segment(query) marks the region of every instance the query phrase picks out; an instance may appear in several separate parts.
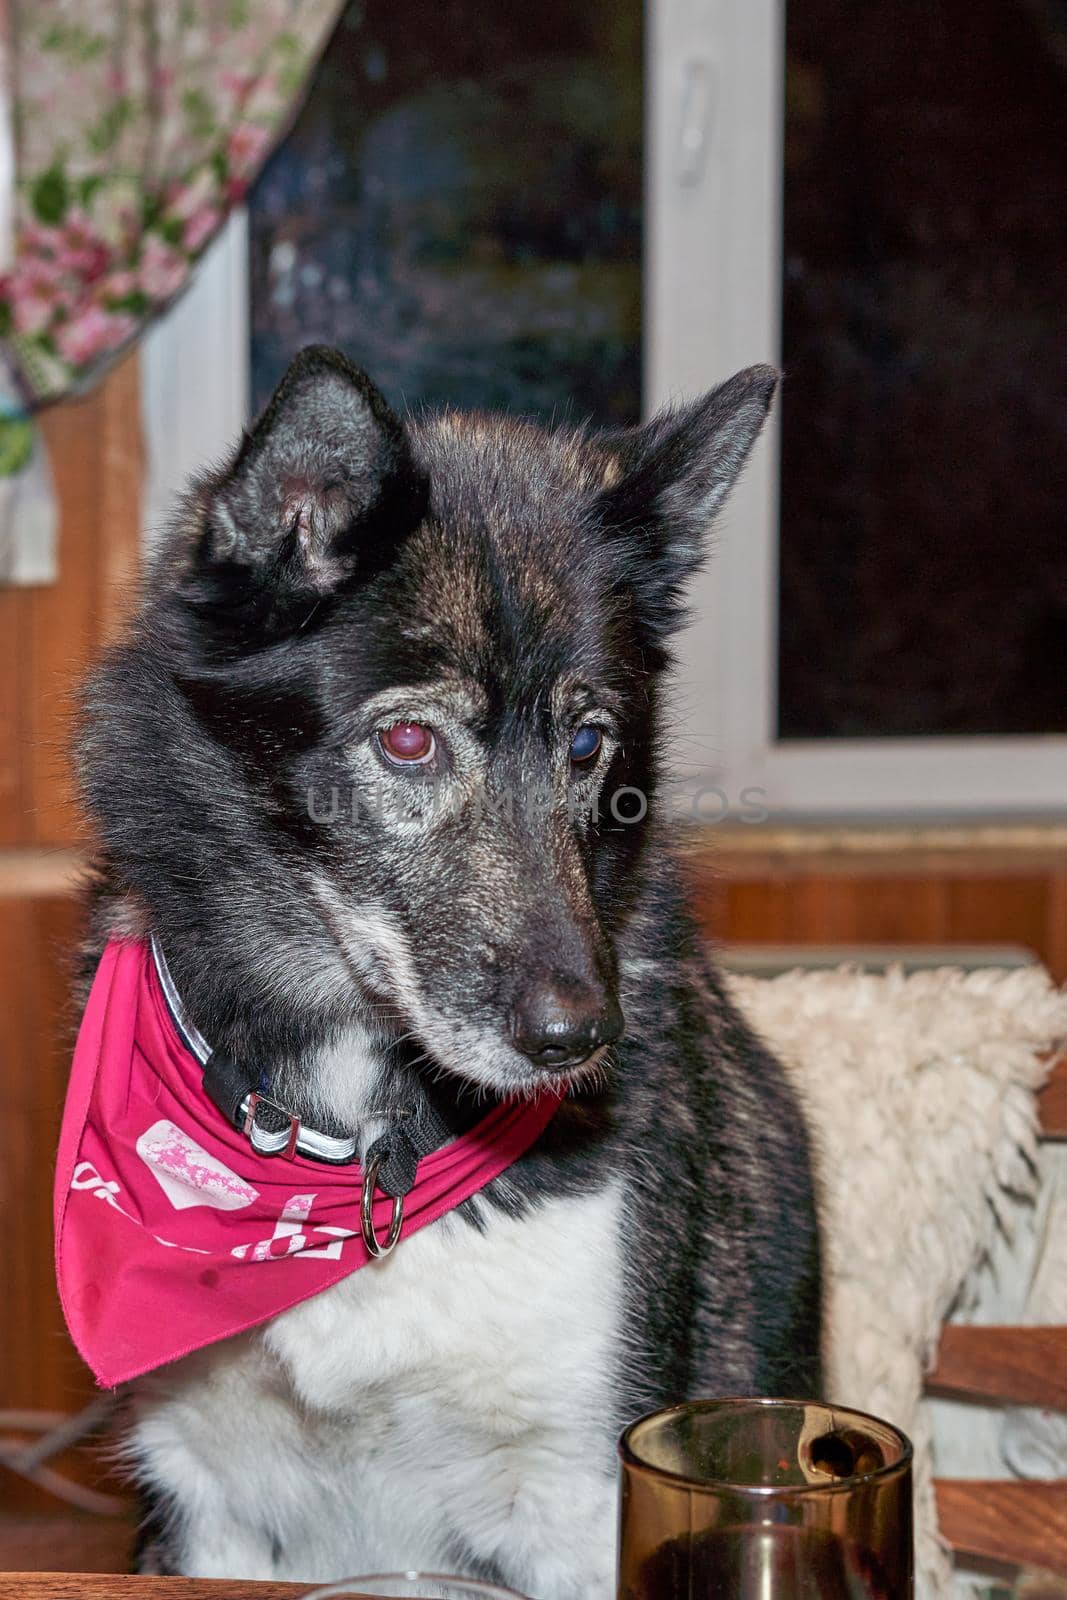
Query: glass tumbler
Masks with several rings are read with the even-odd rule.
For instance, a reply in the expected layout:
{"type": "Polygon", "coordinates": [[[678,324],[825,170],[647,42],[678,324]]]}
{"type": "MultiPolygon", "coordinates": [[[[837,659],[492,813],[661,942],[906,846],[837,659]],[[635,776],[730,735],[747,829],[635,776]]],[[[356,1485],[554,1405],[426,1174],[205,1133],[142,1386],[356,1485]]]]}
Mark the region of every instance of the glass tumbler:
{"type": "Polygon", "coordinates": [[[811,1402],[762,1399],[702,1400],[652,1414],[628,1426],[620,1439],[621,1477],[619,1600],[853,1600],[908,1600],[913,1594],[911,1446],[903,1434],[885,1422],[861,1413],[811,1402]]]}

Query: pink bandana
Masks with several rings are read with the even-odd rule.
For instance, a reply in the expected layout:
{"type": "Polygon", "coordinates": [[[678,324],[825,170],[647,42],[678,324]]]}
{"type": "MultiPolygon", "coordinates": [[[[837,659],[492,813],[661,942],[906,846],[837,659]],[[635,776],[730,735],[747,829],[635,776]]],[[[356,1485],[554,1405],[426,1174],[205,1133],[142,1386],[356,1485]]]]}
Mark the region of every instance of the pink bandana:
{"type": "MultiPolygon", "coordinates": [[[[101,1385],[112,1386],[263,1322],[369,1264],[371,1258],[360,1232],[361,1168],[331,1166],[302,1157],[259,1156],[237,1128],[229,1125],[202,1088],[202,1068],[180,1037],[167,1007],[148,943],[116,939],[104,951],[80,1029],[60,1136],[54,1200],[57,1276],[64,1313],[74,1342],[101,1385]]],[[[471,1130],[419,1161],[415,1186],[405,1199],[401,1242],[482,1189],[534,1144],[560,1104],[554,1091],[531,1101],[503,1101],[471,1130]]],[[[393,1201],[378,1193],[373,1208],[376,1233],[386,1237],[393,1201]]]]}

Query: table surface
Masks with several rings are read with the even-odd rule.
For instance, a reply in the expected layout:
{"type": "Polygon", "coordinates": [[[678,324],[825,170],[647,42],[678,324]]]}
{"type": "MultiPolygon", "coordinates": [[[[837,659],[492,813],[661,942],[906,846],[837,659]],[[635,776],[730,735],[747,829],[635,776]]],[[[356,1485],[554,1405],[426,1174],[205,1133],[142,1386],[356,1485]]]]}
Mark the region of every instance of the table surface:
{"type": "Polygon", "coordinates": [[[134,1576],[34,1572],[26,1573],[0,1572],[0,1600],[297,1600],[321,1585],[134,1576]]]}

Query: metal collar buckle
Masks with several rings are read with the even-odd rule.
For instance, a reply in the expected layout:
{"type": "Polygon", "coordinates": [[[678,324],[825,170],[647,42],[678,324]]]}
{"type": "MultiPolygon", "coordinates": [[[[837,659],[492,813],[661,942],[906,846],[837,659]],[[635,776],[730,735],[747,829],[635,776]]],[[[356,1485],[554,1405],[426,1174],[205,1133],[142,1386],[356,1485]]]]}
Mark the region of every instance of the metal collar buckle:
{"type": "Polygon", "coordinates": [[[297,1146],[301,1131],[300,1119],[288,1112],[286,1108],[266,1095],[258,1091],[253,1091],[248,1095],[245,1105],[243,1132],[248,1137],[254,1148],[261,1149],[255,1137],[257,1131],[255,1117],[257,1106],[261,1104],[269,1106],[288,1120],[289,1126],[284,1145],[276,1150],[272,1148],[269,1153],[280,1153],[290,1160],[297,1154],[297,1146]]]}
{"type": "Polygon", "coordinates": [[[381,1153],[371,1157],[364,1171],[360,1202],[360,1216],[362,1237],[368,1251],[373,1258],[382,1259],[391,1253],[399,1240],[404,1214],[404,1203],[402,1195],[393,1197],[391,1218],[386,1238],[383,1242],[377,1234],[373,1218],[373,1203],[378,1175],[385,1158],[381,1153]]]}

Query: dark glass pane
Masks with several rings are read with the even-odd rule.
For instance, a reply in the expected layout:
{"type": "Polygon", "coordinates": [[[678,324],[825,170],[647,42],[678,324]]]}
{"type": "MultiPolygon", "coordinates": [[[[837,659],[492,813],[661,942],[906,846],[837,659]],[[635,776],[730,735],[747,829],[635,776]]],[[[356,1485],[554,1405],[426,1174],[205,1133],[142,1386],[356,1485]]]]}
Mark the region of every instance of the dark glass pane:
{"type": "Polygon", "coordinates": [[[429,0],[350,4],[322,62],[304,110],[251,194],[253,391],[261,405],[296,349],[315,339],[337,344],[369,372],[393,400],[633,421],[639,416],[642,150],[642,21],[640,0],[603,0],[577,7],[564,0],[433,3],[429,0]]]}
{"type": "Polygon", "coordinates": [[[795,737],[1067,732],[1067,339],[1063,311],[1067,273],[1067,7],[1050,0],[917,0],[788,0],[785,279],[780,658],[780,735],[795,737]]]}

